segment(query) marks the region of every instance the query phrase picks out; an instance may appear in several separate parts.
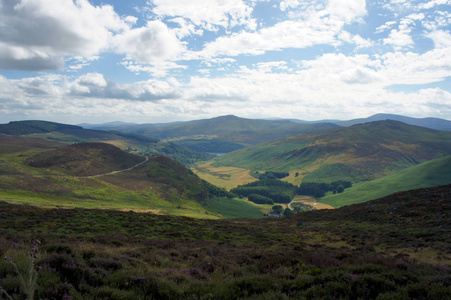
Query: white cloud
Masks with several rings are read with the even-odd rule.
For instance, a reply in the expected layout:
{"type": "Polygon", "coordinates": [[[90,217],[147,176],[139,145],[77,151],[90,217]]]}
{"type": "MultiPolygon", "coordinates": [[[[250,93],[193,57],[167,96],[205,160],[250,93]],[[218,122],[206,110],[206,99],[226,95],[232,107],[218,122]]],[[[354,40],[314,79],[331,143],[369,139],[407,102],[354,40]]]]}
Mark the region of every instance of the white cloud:
{"type": "Polygon", "coordinates": [[[280,50],[286,48],[303,48],[319,44],[326,44],[334,42],[338,29],[333,26],[328,26],[319,19],[313,19],[310,21],[286,21],[278,23],[272,27],[264,28],[256,32],[244,32],[233,34],[228,37],[220,37],[213,42],[206,44],[205,48],[199,52],[191,52],[186,54],[186,58],[209,58],[224,55],[231,56],[235,56],[243,54],[259,55],[269,51],[280,50]]]}
{"type": "Polygon", "coordinates": [[[359,20],[367,13],[366,6],[366,0],[329,0],[327,10],[332,16],[336,16],[347,23],[349,23],[354,21],[359,20]]]}
{"type": "Polygon", "coordinates": [[[145,27],[142,27],[128,30],[113,37],[112,44],[114,49],[118,53],[126,54],[128,58],[141,63],[158,63],[167,60],[174,60],[184,50],[184,46],[178,39],[175,33],[168,28],[162,21],[149,21],[145,27]]]}
{"type": "Polygon", "coordinates": [[[440,49],[445,48],[451,48],[451,34],[449,31],[437,30],[426,34],[426,36],[430,38],[434,41],[435,47],[440,49]]]}
{"type": "Polygon", "coordinates": [[[171,79],[164,81],[151,80],[132,83],[133,84],[119,84],[104,78],[102,74],[96,73],[90,73],[82,76],[73,82],[69,84],[70,93],[78,96],[98,98],[119,99],[128,100],[151,101],[156,101],[164,99],[173,99],[179,97],[178,84],[177,80],[171,79]]]}
{"type": "Polygon", "coordinates": [[[11,69],[22,69],[35,70],[63,68],[65,56],[92,56],[97,54],[108,47],[109,40],[113,32],[124,30],[129,26],[116,14],[111,5],[95,6],[91,5],[87,0],[77,0],[74,4],[73,0],[61,0],[57,1],[47,0],[32,1],[26,0],[20,2],[3,0],[0,9],[0,37],[1,41],[0,62],[0,67],[11,69]]]}
{"type": "Polygon", "coordinates": [[[380,26],[376,28],[376,33],[381,33],[386,31],[392,28],[392,26],[396,24],[398,22],[392,21],[387,21],[385,24],[380,26]]]}
{"type": "Polygon", "coordinates": [[[365,39],[363,38],[359,35],[353,35],[347,31],[343,31],[339,33],[338,37],[343,41],[351,44],[355,44],[356,46],[356,50],[363,48],[367,48],[373,46],[375,43],[369,39],[365,39]]]}
{"type": "Polygon", "coordinates": [[[164,61],[155,63],[151,65],[137,63],[132,60],[124,59],[120,64],[124,66],[128,70],[136,74],[147,73],[151,74],[152,76],[159,77],[164,77],[168,75],[170,71],[177,69],[187,69],[187,67],[183,65],[180,65],[174,62],[170,61],[164,61]]]}
{"type": "Polygon", "coordinates": [[[419,4],[419,8],[422,9],[429,9],[434,7],[438,5],[451,5],[451,0],[433,0],[426,3],[423,3],[419,4]]]}
{"type": "Polygon", "coordinates": [[[400,50],[406,47],[412,47],[414,44],[412,37],[410,34],[412,30],[410,27],[414,22],[411,18],[406,18],[401,21],[398,29],[392,29],[390,33],[388,38],[383,39],[384,44],[392,44],[395,50],[400,50]]]}
{"type": "Polygon", "coordinates": [[[275,70],[286,70],[288,69],[287,64],[287,62],[283,61],[274,61],[272,62],[266,62],[258,63],[257,66],[258,70],[267,73],[272,72],[275,70]]]}
{"type": "Polygon", "coordinates": [[[160,16],[177,17],[182,17],[189,20],[194,24],[201,27],[206,30],[215,30],[215,26],[219,26],[227,28],[239,25],[245,25],[251,29],[255,29],[256,25],[255,21],[250,17],[253,9],[241,0],[231,0],[227,1],[219,0],[210,0],[206,1],[202,0],[192,0],[188,1],[182,0],[174,0],[170,1],[164,0],[154,0],[150,3],[156,6],[152,9],[152,12],[160,16]]]}
{"type": "Polygon", "coordinates": [[[302,2],[299,0],[285,0],[280,2],[280,7],[281,11],[286,11],[286,10],[298,7],[302,2]]]}

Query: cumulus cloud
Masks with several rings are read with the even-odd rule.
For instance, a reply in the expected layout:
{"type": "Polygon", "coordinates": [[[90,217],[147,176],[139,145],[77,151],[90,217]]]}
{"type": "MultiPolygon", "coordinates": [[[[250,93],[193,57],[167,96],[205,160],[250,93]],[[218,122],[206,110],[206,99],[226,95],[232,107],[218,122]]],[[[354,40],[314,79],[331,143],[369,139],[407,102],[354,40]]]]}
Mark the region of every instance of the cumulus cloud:
{"type": "Polygon", "coordinates": [[[331,43],[335,41],[335,36],[338,32],[337,28],[326,26],[328,25],[320,24],[320,20],[312,20],[312,22],[304,21],[292,21],[291,20],[278,23],[272,27],[264,28],[256,32],[242,32],[226,36],[220,37],[214,41],[207,44],[201,52],[188,52],[185,58],[209,58],[223,55],[230,56],[235,56],[243,54],[259,55],[269,51],[279,50],[287,48],[303,48],[314,45],[331,43]]]}
{"type": "Polygon", "coordinates": [[[354,21],[359,20],[367,13],[366,6],[366,0],[329,0],[327,9],[330,15],[338,17],[347,23],[354,21]]]}
{"type": "Polygon", "coordinates": [[[429,9],[439,5],[451,5],[451,0],[433,0],[426,3],[423,3],[419,4],[419,8],[422,9],[429,9]]]}
{"type": "MultiPolygon", "coordinates": [[[[303,2],[300,9],[292,12],[292,18],[289,20],[281,21],[269,27],[264,27],[256,31],[243,31],[226,36],[222,36],[211,42],[206,44],[203,50],[196,52],[191,51],[183,55],[183,58],[188,59],[210,58],[220,56],[257,55],[261,55],[268,51],[278,51],[289,48],[306,48],[314,45],[329,44],[338,44],[337,36],[342,30],[344,25],[361,19],[367,13],[366,8],[366,2],[363,0],[333,0],[326,2],[322,0],[307,2],[303,2]]],[[[360,44],[361,47],[365,47],[371,44],[371,41],[356,36],[350,39],[353,43],[360,44]]],[[[284,3],[281,8],[295,8],[301,3],[294,1],[284,3]]]]}
{"type": "Polygon", "coordinates": [[[130,84],[118,84],[111,80],[104,78],[102,74],[96,73],[90,73],[82,76],[73,82],[69,84],[70,90],[70,94],[78,96],[98,98],[119,99],[128,100],[151,101],[156,101],[164,99],[174,99],[180,97],[178,89],[178,82],[174,79],[170,79],[166,81],[162,81],[152,80],[137,82],[130,84]]]}
{"type": "Polygon", "coordinates": [[[210,0],[207,2],[203,0],[193,0],[189,1],[181,0],[174,0],[170,1],[162,0],[153,0],[152,4],[156,6],[151,10],[159,16],[180,17],[190,20],[194,25],[199,26],[206,30],[216,30],[218,25],[219,26],[227,28],[239,25],[246,25],[248,28],[255,29],[256,25],[255,21],[251,17],[252,7],[248,5],[242,0],[231,0],[227,1],[219,0],[210,0]]]}
{"type": "Polygon", "coordinates": [[[412,19],[408,18],[404,18],[401,22],[398,29],[392,29],[390,33],[388,38],[383,39],[384,44],[388,44],[393,45],[393,46],[396,50],[400,50],[406,47],[411,47],[414,43],[411,35],[410,34],[412,30],[410,26],[414,23],[412,19]]]}
{"type": "Polygon", "coordinates": [[[180,52],[184,51],[184,46],[178,39],[174,32],[169,29],[166,24],[160,21],[149,21],[145,27],[142,27],[128,30],[113,37],[112,44],[116,52],[126,54],[128,58],[141,63],[157,63],[162,61],[176,59],[180,52]]]}
{"type": "Polygon", "coordinates": [[[430,38],[434,41],[435,47],[440,49],[445,48],[451,48],[451,34],[449,31],[437,30],[436,30],[425,35],[430,38]]]}
{"type": "Polygon", "coordinates": [[[57,1],[47,0],[32,1],[28,0],[23,0],[19,2],[2,0],[0,8],[0,38],[1,42],[0,53],[0,67],[7,69],[46,70],[47,69],[61,69],[64,65],[64,56],[92,56],[107,48],[112,32],[117,32],[125,29],[129,26],[120,18],[110,5],[93,6],[86,0],[78,0],[74,2],[70,0],[61,0],[57,1]]]}

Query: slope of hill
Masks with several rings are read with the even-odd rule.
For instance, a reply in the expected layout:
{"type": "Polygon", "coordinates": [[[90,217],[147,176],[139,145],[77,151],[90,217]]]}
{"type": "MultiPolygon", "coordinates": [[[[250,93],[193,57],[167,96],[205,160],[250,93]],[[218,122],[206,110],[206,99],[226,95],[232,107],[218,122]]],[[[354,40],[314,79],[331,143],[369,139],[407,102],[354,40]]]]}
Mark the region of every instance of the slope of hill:
{"type": "Polygon", "coordinates": [[[28,158],[25,162],[25,164],[32,167],[56,170],[62,173],[77,176],[91,176],[129,168],[145,160],[145,158],[129,153],[123,151],[112,145],[104,143],[80,143],[63,147],[53,150],[45,151],[28,158]]]}
{"type": "Polygon", "coordinates": [[[156,138],[130,133],[126,133],[115,131],[106,131],[85,129],[79,126],[69,125],[44,121],[18,121],[5,124],[0,124],[0,133],[9,135],[33,137],[70,143],[97,142],[102,142],[109,143],[129,152],[142,155],[162,154],[172,158],[186,165],[191,165],[199,161],[208,160],[213,156],[191,150],[185,147],[168,142],[163,142],[156,138]]]}
{"type": "MultiPolygon", "coordinates": [[[[276,121],[245,119],[234,116],[222,116],[216,118],[186,122],[178,124],[159,126],[151,124],[146,128],[144,124],[139,126],[121,127],[121,131],[131,132],[163,139],[183,140],[190,140],[192,146],[194,142],[193,138],[201,139],[200,143],[205,143],[205,140],[213,140],[219,143],[229,142],[228,147],[232,147],[235,143],[236,147],[252,145],[303,132],[308,132],[339,127],[331,123],[308,124],[299,124],[289,121],[276,121]]],[[[212,150],[210,145],[208,145],[210,152],[224,153],[220,145],[212,150]]]]}
{"type": "Polygon", "coordinates": [[[319,181],[350,180],[354,182],[379,178],[401,169],[429,160],[442,157],[451,154],[451,132],[433,130],[405,124],[400,122],[387,120],[340,128],[296,135],[236,151],[218,158],[215,165],[247,168],[253,171],[291,171],[291,177],[295,172],[301,178],[310,181],[319,181]]]}
{"type": "Polygon", "coordinates": [[[342,126],[350,126],[370,122],[388,120],[392,120],[402,122],[411,125],[419,126],[431,129],[440,130],[444,130],[451,131],[451,121],[449,121],[444,119],[428,117],[430,118],[415,118],[398,115],[392,114],[376,114],[367,118],[354,119],[347,121],[330,121],[333,123],[342,126]]]}
{"type": "MultiPolygon", "coordinates": [[[[208,185],[187,168],[174,160],[162,155],[151,156],[146,158],[125,152],[114,146],[102,143],[88,143],[69,145],[43,140],[21,137],[0,137],[0,144],[7,146],[0,149],[0,200],[45,206],[120,209],[158,212],[162,214],[168,214],[214,218],[223,217],[217,204],[220,199],[210,192],[208,185]]],[[[241,214],[235,213],[232,215],[243,217],[254,214],[260,210],[255,207],[251,208],[241,204],[240,206],[246,210],[241,214]]]]}
{"type": "Polygon", "coordinates": [[[383,197],[390,194],[397,192],[420,188],[431,187],[442,185],[451,184],[451,155],[446,157],[425,162],[393,173],[382,178],[370,181],[362,182],[353,185],[353,187],[346,189],[344,193],[333,195],[328,195],[320,199],[319,202],[329,204],[335,207],[339,207],[355,203],[359,203],[383,197]]]}
{"type": "Polygon", "coordinates": [[[314,121],[306,121],[302,120],[290,119],[290,121],[297,123],[311,124],[318,123],[332,123],[344,127],[371,122],[389,120],[397,121],[412,125],[438,130],[442,130],[451,131],[451,121],[443,119],[430,117],[426,118],[416,118],[408,117],[400,115],[392,114],[387,114],[379,113],[366,118],[362,118],[347,120],[334,120],[330,119],[314,121]]]}
{"type": "Polygon", "coordinates": [[[207,220],[107,210],[65,209],[45,209],[0,202],[0,256],[8,258],[0,261],[0,277],[2,288],[15,299],[25,298],[19,277],[11,264],[10,260],[26,270],[28,254],[32,243],[35,264],[39,266],[36,275],[36,299],[153,299],[437,299],[451,299],[451,256],[451,185],[394,194],[382,199],[332,210],[307,212],[281,219],[237,220],[207,220]]]}

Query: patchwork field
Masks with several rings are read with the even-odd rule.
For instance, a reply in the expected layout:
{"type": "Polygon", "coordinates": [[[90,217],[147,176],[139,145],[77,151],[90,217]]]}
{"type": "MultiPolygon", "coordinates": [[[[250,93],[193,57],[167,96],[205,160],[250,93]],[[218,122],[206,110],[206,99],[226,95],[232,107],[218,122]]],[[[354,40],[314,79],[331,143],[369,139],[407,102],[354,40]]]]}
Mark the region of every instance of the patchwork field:
{"type": "Polygon", "coordinates": [[[192,170],[201,178],[219,187],[229,190],[239,185],[257,181],[256,177],[251,176],[248,169],[233,167],[216,167],[212,166],[212,162],[207,163],[195,166],[192,170]]]}

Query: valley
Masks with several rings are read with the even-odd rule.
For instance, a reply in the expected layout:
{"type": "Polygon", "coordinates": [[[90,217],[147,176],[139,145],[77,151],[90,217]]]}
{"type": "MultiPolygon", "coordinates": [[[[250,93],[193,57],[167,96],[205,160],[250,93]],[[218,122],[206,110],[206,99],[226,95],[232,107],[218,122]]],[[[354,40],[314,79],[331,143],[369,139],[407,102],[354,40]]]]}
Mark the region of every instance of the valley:
{"type": "MultiPolygon", "coordinates": [[[[0,261],[0,297],[6,294],[19,298],[28,294],[20,282],[20,275],[35,280],[33,295],[44,299],[288,299],[338,298],[343,299],[445,299],[450,297],[451,259],[450,233],[451,219],[451,133],[388,120],[343,127],[320,128],[252,145],[240,144],[239,149],[217,157],[187,149],[179,145],[132,133],[94,131],[75,126],[37,121],[0,125],[0,243],[0,255],[7,258],[0,261]],[[313,197],[303,184],[324,189],[313,197]]],[[[203,146],[235,147],[211,128],[209,133],[217,141],[210,143],[204,135],[203,146]]],[[[235,118],[220,118],[222,131],[227,127],[227,120],[240,121],[235,118]]],[[[275,132],[266,137],[279,135],[280,127],[276,126],[275,132]]],[[[192,147],[196,144],[191,140],[184,145],[192,147]]]]}

